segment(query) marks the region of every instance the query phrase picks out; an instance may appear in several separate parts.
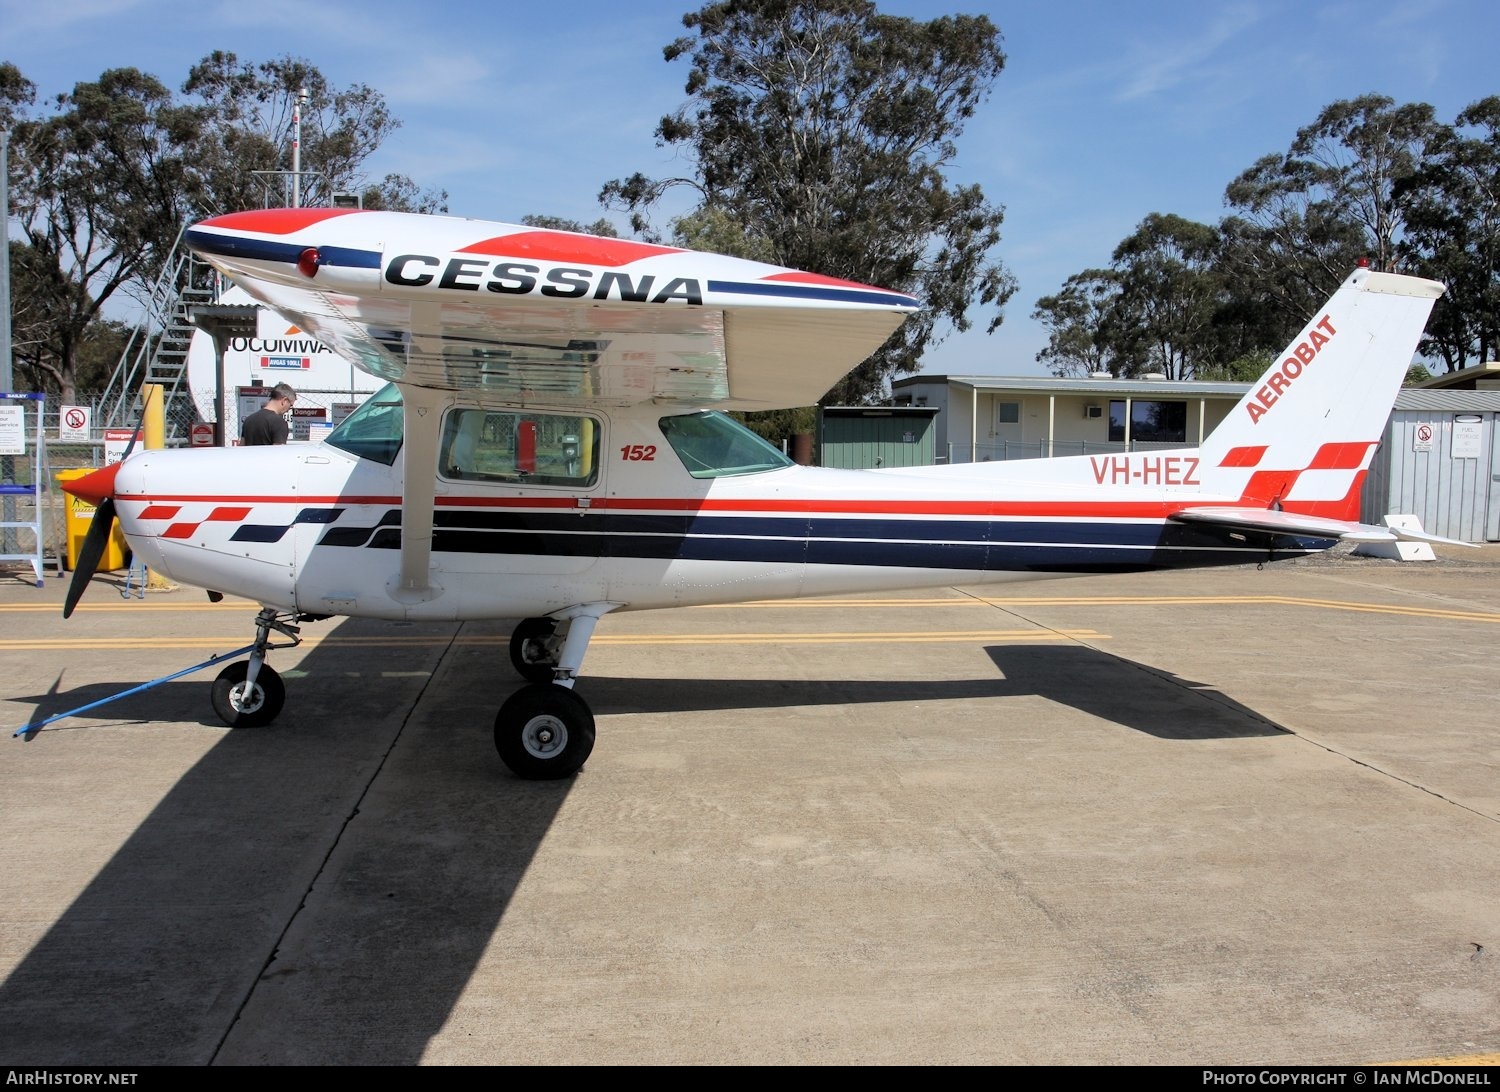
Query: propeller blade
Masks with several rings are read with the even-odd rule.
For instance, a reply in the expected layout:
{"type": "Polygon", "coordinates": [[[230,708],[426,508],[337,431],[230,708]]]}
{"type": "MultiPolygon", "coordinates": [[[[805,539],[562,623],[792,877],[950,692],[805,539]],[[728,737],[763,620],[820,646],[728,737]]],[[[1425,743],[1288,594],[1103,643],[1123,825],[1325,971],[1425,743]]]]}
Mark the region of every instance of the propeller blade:
{"type": "Polygon", "coordinates": [[[62,485],[65,492],[95,506],[95,511],[82,544],[65,600],[63,615],[65,619],[70,616],[90,581],[107,547],[115,519],[113,496],[116,478],[124,459],[62,485]]]}
{"type": "Polygon", "coordinates": [[[115,506],[111,497],[105,496],[98,504],[81,547],[74,572],[66,595],[63,613],[65,619],[70,616],[91,580],[108,544],[115,521],[115,506]]]}
{"type": "Polygon", "coordinates": [[[83,477],[64,484],[63,491],[95,506],[95,511],[81,547],[65,599],[63,617],[69,618],[92,578],[107,547],[115,522],[115,508],[113,497],[116,477],[125,460],[129,458],[137,440],[141,437],[147,406],[143,404],[141,418],[131,435],[120,459],[83,477]]]}

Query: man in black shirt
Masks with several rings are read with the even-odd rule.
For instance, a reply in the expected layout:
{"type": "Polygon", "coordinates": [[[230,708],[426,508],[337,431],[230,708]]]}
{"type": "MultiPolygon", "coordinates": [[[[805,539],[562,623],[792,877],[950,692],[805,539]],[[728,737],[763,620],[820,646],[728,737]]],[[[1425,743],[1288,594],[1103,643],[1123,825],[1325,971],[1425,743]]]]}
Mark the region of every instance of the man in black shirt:
{"type": "Polygon", "coordinates": [[[263,408],[246,417],[242,423],[241,446],[259,446],[283,444],[287,442],[290,430],[285,415],[295,403],[296,395],[292,387],[284,383],[277,383],[263,408]]]}

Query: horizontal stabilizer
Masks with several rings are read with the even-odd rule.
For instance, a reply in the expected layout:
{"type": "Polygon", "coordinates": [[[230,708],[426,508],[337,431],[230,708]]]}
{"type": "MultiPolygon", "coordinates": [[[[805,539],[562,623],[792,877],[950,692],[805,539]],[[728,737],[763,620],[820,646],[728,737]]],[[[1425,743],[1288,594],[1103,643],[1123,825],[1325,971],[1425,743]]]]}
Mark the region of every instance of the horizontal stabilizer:
{"type": "Polygon", "coordinates": [[[1334,538],[1351,542],[1380,542],[1413,541],[1472,547],[1476,544],[1430,534],[1420,530],[1396,526],[1384,527],[1294,512],[1241,506],[1215,506],[1184,509],[1172,514],[1171,520],[1188,523],[1207,523],[1255,532],[1334,538]]]}

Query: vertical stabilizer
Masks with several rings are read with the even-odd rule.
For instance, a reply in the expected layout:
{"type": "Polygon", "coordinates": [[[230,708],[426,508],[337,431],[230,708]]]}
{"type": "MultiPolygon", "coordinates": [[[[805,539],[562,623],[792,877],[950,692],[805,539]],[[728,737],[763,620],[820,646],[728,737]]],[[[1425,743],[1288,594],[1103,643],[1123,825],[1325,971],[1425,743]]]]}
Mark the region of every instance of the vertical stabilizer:
{"type": "Polygon", "coordinates": [[[1360,488],[1434,303],[1445,289],[1440,282],[1361,269],[1350,276],[1252,387],[1201,447],[1205,492],[1238,496],[1245,507],[1276,509],[1343,520],[1358,520],[1360,488]]]}

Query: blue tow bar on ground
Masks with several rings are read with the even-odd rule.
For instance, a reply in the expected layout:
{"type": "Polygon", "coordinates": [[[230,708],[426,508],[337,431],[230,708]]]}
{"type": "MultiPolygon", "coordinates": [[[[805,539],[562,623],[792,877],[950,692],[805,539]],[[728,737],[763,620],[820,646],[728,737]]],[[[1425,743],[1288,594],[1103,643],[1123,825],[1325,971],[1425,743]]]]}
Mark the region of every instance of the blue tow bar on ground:
{"type": "Polygon", "coordinates": [[[253,643],[242,648],[226,654],[215,656],[204,662],[132,688],[114,695],[21,727],[13,733],[13,738],[30,738],[46,725],[58,720],[77,715],[94,708],[149,689],[223,661],[251,651],[257,646],[253,643]]]}

